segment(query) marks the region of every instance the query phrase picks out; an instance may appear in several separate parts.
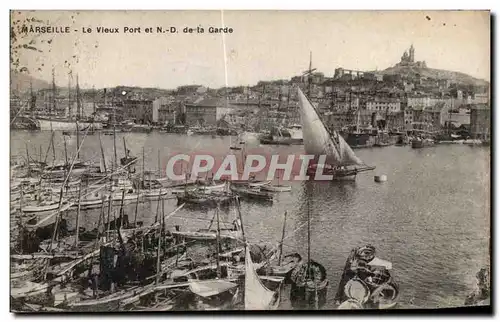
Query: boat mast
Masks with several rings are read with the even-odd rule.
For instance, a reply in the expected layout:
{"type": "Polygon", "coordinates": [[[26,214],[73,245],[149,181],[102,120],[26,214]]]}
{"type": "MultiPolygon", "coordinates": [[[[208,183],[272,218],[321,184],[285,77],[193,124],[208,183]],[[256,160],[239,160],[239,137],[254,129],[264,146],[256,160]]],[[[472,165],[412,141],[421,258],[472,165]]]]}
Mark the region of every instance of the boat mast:
{"type": "Polygon", "coordinates": [[[310,269],[310,250],[311,246],[310,237],[310,195],[309,190],[308,188],[307,199],[307,229],[308,227],[307,234],[308,239],[307,248],[307,254],[308,258],[307,263],[307,267],[306,278],[311,278],[310,269]]]}
{"type": "Polygon", "coordinates": [[[216,254],[217,274],[217,278],[221,278],[220,255],[219,257],[220,249],[220,227],[219,210],[219,206],[217,206],[216,211],[217,226],[216,243],[216,254]]]}
{"type": "MultiPolygon", "coordinates": [[[[161,241],[163,226],[165,223],[164,212],[160,217],[160,222],[158,228],[158,248],[156,251],[156,283],[157,285],[160,281],[160,270],[161,266],[160,255],[161,245],[162,245],[161,241]]],[[[163,210],[164,208],[164,202],[163,198],[159,197],[161,198],[161,204],[163,210]]],[[[160,199],[158,199],[158,204],[160,203],[160,199]]]]}
{"type": "Polygon", "coordinates": [[[78,75],[77,73],[76,80],[76,93],[77,111],[77,120],[80,120],[82,112],[81,110],[80,97],[78,75]]]}
{"type": "MultiPolygon", "coordinates": [[[[161,173],[160,158],[160,149],[158,149],[158,178],[161,178],[161,173]]],[[[143,157],[144,159],[144,155],[143,153],[143,157]]]]}
{"type": "Polygon", "coordinates": [[[310,62],[308,72],[308,78],[307,76],[308,84],[308,92],[307,96],[310,97],[311,97],[311,93],[312,75],[312,51],[310,51],[310,62]]]}
{"type": "Polygon", "coordinates": [[[283,243],[285,235],[286,221],[287,215],[287,211],[285,211],[284,216],[284,220],[282,232],[282,235],[279,247],[280,247],[279,249],[278,266],[282,265],[281,264],[282,255],[283,251],[283,243]]]}
{"type": "Polygon", "coordinates": [[[65,169],[67,168],[69,161],[68,163],[67,147],[66,137],[64,135],[63,137],[64,147],[65,163],[65,169]]]}
{"type": "Polygon", "coordinates": [[[126,145],[125,137],[121,138],[123,139],[123,143],[125,155],[126,158],[128,158],[128,153],[126,145]]]}
{"type": "Polygon", "coordinates": [[[78,248],[79,240],[79,230],[80,224],[79,217],[80,219],[81,201],[81,197],[82,181],[80,180],[78,195],[77,213],[76,218],[76,227],[75,244],[75,248],[78,248]]]}
{"type": "Polygon", "coordinates": [[[359,129],[360,113],[359,108],[358,108],[357,112],[356,116],[357,114],[356,123],[356,133],[359,133],[359,129]]]}
{"type": "Polygon", "coordinates": [[[31,176],[31,172],[30,159],[29,155],[28,146],[26,142],[26,150],[27,164],[28,172],[28,176],[31,176]]]}
{"type": "Polygon", "coordinates": [[[47,162],[48,154],[52,147],[52,142],[54,138],[54,133],[52,130],[51,135],[51,139],[49,143],[45,154],[44,163],[46,163],[47,162]]]}
{"type": "Polygon", "coordinates": [[[100,131],[98,135],[100,144],[101,155],[103,162],[104,170],[106,174],[107,172],[106,162],[105,158],[102,142],[100,133],[100,131]]]}
{"type": "Polygon", "coordinates": [[[146,186],[145,185],[145,151],[143,146],[142,151],[142,187],[146,186]]]}
{"type": "MultiPolygon", "coordinates": [[[[112,209],[112,203],[113,195],[111,190],[110,188],[110,193],[108,198],[108,202],[107,221],[107,227],[105,227],[106,231],[106,242],[109,242],[110,226],[110,216],[112,209]]],[[[116,226],[116,221],[115,224],[116,226]]]]}
{"type": "Polygon", "coordinates": [[[68,117],[71,121],[72,116],[71,99],[71,77],[72,73],[71,69],[68,73],[68,117]]]}
{"type": "MultiPolygon", "coordinates": [[[[238,196],[235,197],[236,205],[240,222],[240,226],[242,233],[243,240],[245,241],[245,236],[243,224],[241,211],[240,207],[239,198],[238,196]]],[[[246,243],[245,246],[246,248],[246,243]]]]}
{"type": "Polygon", "coordinates": [[[36,102],[36,99],[33,94],[32,80],[30,77],[30,105],[31,117],[34,118],[34,114],[36,102]]]}
{"type": "MultiPolygon", "coordinates": [[[[49,116],[52,117],[52,108],[55,112],[56,106],[56,94],[55,75],[55,71],[53,67],[52,72],[52,104],[49,104],[49,116]]],[[[50,122],[51,126],[51,132],[52,130],[52,121],[50,122]]]]}
{"type": "MultiPolygon", "coordinates": [[[[160,216],[160,220],[157,233],[158,233],[157,254],[156,273],[156,284],[158,284],[160,279],[160,262],[161,264],[160,257],[161,241],[162,221],[164,220],[163,216],[160,216]]],[[[162,207],[163,205],[163,199],[161,199],[162,203],[162,207]]],[[[158,200],[158,205],[160,202],[160,200],[158,200]]]]}
{"type": "Polygon", "coordinates": [[[77,156],[78,160],[80,158],[79,151],[79,145],[80,147],[79,140],[79,126],[78,122],[80,118],[80,98],[78,76],[77,74],[76,80],[77,78],[76,91],[77,110],[76,127],[77,145],[77,156]]]}
{"type": "MultiPolygon", "coordinates": [[[[129,163],[128,156],[128,151],[126,145],[125,137],[123,137],[123,142],[125,154],[125,161],[126,159],[125,163],[129,163]]],[[[130,173],[130,165],[128,165],[127,168],[128,177],[130,178],[131,174],[130,173]]]]}
{"type": "Polygon", "coordinates": [[[116,140],[116,107],[114,106],[112,106],[113,110],[113,144],[114,156],[114,160],[113,169],[116,169],[117,167],[117,159],[116,140]]]}
{"type": "MultiPolygon", "coordinates": [[[[56,97],[55,99],[56,94],[55,75],[55,71],[53,67],[52,72],[52,105],[49,104],[49,110],[50,126],[50,130],[52,134],[53,132],[52,119],[52,107],[53,107],[55,111],[56,105],[56,97]]],[[[53,136],[51,142],[53,153],[53,163],[54,163],[56,159],[55,154],[55,150],[53,136]]]]}
{"type": "Polygon", "coordinates": [[[93,95],[93,111],[95,117],[96,109],[96,94],[95,87],[93,84],[93,91],[92,89],[93,95]]]}

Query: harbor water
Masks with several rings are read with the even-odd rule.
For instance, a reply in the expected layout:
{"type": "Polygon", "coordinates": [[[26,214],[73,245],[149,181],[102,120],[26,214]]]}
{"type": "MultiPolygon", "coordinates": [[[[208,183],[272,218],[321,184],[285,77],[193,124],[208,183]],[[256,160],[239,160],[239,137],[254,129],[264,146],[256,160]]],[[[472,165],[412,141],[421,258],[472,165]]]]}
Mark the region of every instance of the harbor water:
{"type": "MultiPolygon", "coordinates": [[[[309,198],[311,222],[311,258],[325,265],[330,282],[326,310],[334,307],[333,299],[349,252],[354,247],[371,244],[377,248],[377,257],[393,262],[393,274],[400,287],[402,308],[438,308],[462,306],[466,297],[475,288],[475,273],[490,262],[490,148],[464,145],[438,145],[422,149],[395,146],[354,150],[366,164],[376,166],[375,171],[360,173],[355,182],[290,182],[293,191],[280,193],[272,205],[242,201],[241,209],[246,237],[250,242],[275,246],[280,241],[285,210],[287,211],[286,230],[288,235],[300,227],[303,227],[284,241],[284,253],[297,252],[307,257],[307,198],[309,198]],[[387,175],[387,182],[379,183],[373,181],[374,175],[387,175]]],[[[209,152],[218,155],[241,152],[229,152],[230,137],[192,136],[154,132],[150,133],[117,133],[116,144],[118,158],[124,156],[123,136],[131,154],[140,157],[136,168],[140,171],[142,164],[142,150],[144,147],[146,171],[165,166],[166,158],[173,153],[209,152]]],[[[47,131],[11,131],[11,156],[26,156],[26,149],[37,160],[40,149],[44,158],[52,134],[47,131]]],[[[195,210],[184,208],[166,222],[168,227],[179,225],[186,229],[206,228],[214,215],[214,210],[195,210]]],[[[98,135],[86,136],[80,155],[81,160],[93,160],[98,164],[101,153],[98,135]]],[[[259,146],[257,142],[249,142],[248,147],[260,148],[270,154],[302,153],[303,146],[259,146]]],[[[157,209],[157,202],[152,201],[139,204],[138,220],[143,220],[145,224],[153,222],[157,209]]],[[[100,209],[82,211],[81,224],[87,228],[96,227],[100,209]]],[[[107,160],[113,158],[113,136],[101,136],[107,160]]],[[[56,159],[64,160],[63,137],[61,132],[55,134],[56,159]]],[[[221,213],[221,221],[232,222],[236,217],[235,209],[221,213]]],[[[76,135],[67,139],[67,150],[71,157],[76,149],[76,135]]],[[[177,200],[171,199],[164,202],[166,214],[177,207],[177,200]]],[[[126,205],[125,213],[134,218],[135,205],[126,205]]],[[[75,215],[73,210],[67,215],[72,225],[75,215]]]]}

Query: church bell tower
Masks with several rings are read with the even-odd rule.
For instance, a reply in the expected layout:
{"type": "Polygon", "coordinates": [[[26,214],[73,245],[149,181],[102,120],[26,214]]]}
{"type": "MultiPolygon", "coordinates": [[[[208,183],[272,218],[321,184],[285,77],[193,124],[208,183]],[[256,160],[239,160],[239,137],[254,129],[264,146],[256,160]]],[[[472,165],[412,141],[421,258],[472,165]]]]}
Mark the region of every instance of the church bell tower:
{"type": "Polygon", "coordinates": [[[412,63],[414,63],[415,50],[413,46],[413,44],[412,44],[409,50],[409,61],[412,63]]]}

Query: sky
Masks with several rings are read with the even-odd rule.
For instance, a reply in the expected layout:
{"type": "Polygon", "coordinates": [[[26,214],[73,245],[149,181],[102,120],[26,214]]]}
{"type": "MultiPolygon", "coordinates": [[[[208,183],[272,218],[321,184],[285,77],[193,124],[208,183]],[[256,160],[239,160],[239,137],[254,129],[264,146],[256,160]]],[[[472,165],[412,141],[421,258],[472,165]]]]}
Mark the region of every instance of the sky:
{"type": "Polygon", "coordinates": [[[425,60],[428,67],[463,72],[472,76],[490,81],[490,16],[488,11],[223,11],[115,11],[12,11],[11,23],[33,17],[43,21],[32,26],[70,27],[69,34],[47,34],[27,33],[21,42],[35,41],[34,45],[42,52],[25,49],[18,56],[21,66],[26,66],[33,77],[51,81],[51,67],[55,67],[57,85],[67,85],[69,71],[79,75],[80,86],[101,88],[121,85],[147,87],[172,88],[188,84],[199,84],[214,88],[225,86],[253,85],[261,80],[288,79],[307,70],[311,51],[313,66],[330,78],[337,67],[360,70],[381,70],[398,63],[403,53],[413,43],[416,61],[425,60]],[[145,28],[151,27],[156,31],[157,26],[177,28],[178,33],[145,33],[145,28]],[[209,26],[218,28],[224,25],[233,29],[232,34],[208,33],[209,26]],[[184,27],[204,27],[205,33],[183,34],[184,27]],[[106,34],[96,32],[99,26],[119,29],[120,33],[106,34]],[[123,27],[141,27],[141,33],[123,33],[123,27]],[[92,28],[93,33],[83,33],[81,28],[92,28]]]}

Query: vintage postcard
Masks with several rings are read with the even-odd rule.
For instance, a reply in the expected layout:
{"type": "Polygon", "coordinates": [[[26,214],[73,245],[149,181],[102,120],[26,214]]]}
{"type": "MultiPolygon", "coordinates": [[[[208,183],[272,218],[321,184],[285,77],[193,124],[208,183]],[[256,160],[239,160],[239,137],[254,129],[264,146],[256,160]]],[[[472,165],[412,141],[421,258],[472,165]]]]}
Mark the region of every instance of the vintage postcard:
{"type": "Polygon", "coordinates": [[[466,312],[491,311],[490,300],[490,142],[491,138],[490,11],[38,11],[10,10],[10,308],[12,312],[95,312],[237,310],[352,310],[459,309],[466,312]]]}

